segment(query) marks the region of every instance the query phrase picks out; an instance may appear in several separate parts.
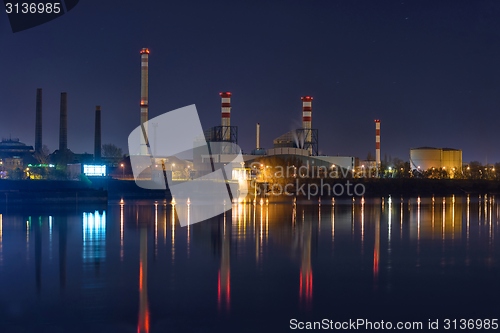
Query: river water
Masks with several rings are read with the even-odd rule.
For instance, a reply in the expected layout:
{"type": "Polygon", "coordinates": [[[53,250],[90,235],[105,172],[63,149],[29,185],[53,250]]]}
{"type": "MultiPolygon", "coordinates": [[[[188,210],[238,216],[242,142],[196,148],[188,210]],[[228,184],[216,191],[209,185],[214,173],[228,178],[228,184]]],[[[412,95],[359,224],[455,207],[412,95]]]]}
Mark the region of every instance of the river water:
{"type": "Polygon", "coordinates": [[[411,198],[361,198],[316,202],[266,202],[234,204],[224,215],[186,227],[172,222],[175,210],[170,204],[162,201],[112,201],[106,209],[78,207],[44,207],[2,208],[0,216],[0,332],[287,332],[309,321],[331,320],[338,323],[360,319],[373,322],[421,322],[426,332],[430,321],[439,320],[440,332],[446,319],[493,319],[500,317],[499,232],[500,211],[495,197],[471,196],[411,198]]]}

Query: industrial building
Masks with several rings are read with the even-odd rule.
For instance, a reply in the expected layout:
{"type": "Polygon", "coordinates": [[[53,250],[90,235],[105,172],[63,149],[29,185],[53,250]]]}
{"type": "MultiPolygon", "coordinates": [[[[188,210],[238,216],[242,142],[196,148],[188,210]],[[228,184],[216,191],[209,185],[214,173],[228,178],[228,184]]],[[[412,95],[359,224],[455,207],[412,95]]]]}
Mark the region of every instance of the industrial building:
{"type": "Polygon", "coordinates": [[[24,169],[24,167],[31,163],[37,162],[33,156],[34,150],[32,146],[29,146],[24,143],[20,142],[18,138],[2,138],[2,140],[0,143],[0,178],[4,178],[11,172],[17,169],[22,170],[24,169]]]}
{"type": "Polygon", "coordinates": [[[334,168],[353,169],[355,164],[355,158],[348,156],[322,156],[318,154],[318,130],[311,127],[312,119],[312,96],[302,97],[303,127],[289,132],[280,136],[273,141],[273,148],[265,149],[260,144],[260,123],[256,124],[256,146],[251,153],[242,155],[245,165],[231,165],[239,153],[238,144],[238,127],[230,124],[232,92],[221,92],[221,125],[212,127],[205,131],[203,140],[209,143],[211,149],[210,154],[200,154],[195,152],[193,162],[193,169],[202,174],[206,174],[210,170],[230,166],[233,174],[241,174],[241,168],[249,170],[252,162],[270,160],[285,162],[296,163],[307,166],[311,169],[320,167],[327,170],[334,168]]]}
{"type": "Polygon", "coordinates": [[[462,171],[462,151],[458,149],[448,148],[420,147],[418,148],[414,148],[410,150],[410,166],[412,170],[420,171],[421,172],[429,170],[445,170],[452,179],[454,174],[462,171]]]}
{"type": "MultiPolygon", "coordinates": [[[[241,152],[238,146],[238,127],[231,123],[231,116],[232,108],[231,104],[232,92],[224,91],[219,94],[221,98],[221,123],[204,131],[204,135],[198,140],[209,143],[208,150],[203,153],[194,149],[193,160],[185,162],[186,174],[191,178],[206,174],[210,171],[228,166],[232,168],[248,169],[253,162],[273,159],[275,162],[304,165],[309,169],[321,168],[328,170],[337,169],[354,170],[357,159],[351,156],[327,156],[319,154],[319,130],[313,127],[312,121],[313,105],[313,97],[308,95],[301,97],[302,111],[302,126],[298,128],[278,136],[273,140],[272,147],[265,149],[260,141],[260,123],[256,124],[255,148],[249,154],[242,154],[244,164],[232,165],[234,160],[241,152]]],[[[60,96],[59,135],[59,148],[53,152],[47,162],[58,165],[79,164],[86,164],[101,167],[105,164],[113,166],[102,157],[101,146],[101,106],[96,106],[95,111],[94,154],[75,154],[68,147],[68,108],[67,103],[68,97],[66,92],[62,92],[60,96]]],[[[148,132],[148,116],[149,96],[148,91],[149,49],[143,47],[140,51],[141,72],[140,123],[143,131],[148,132]]],[[[28,154],[32,159],[43,154],[42,131],[42,89],[37,89],[36,100],[35,147],[27,146],[28,154]]],[[[376,127],[376,169],[380,170],[380,121],[375,119],[376,127]]],[[[143,137],[141,143],[140,155],[151,155],[148,141],[143,137]]],[[[173,172],[173,158],[167,171],[173,172]]],[[[122,161],[121,171],[123,176],[125,168],[122,161]]],[[[180,166],[184,164],[177,160],[175,165],[180,166]]],[[[20,147],[21,143],[9,142],[20,147]]],[[[194,142],[195,147],[202,146],[194,142]]],[[[5,147],[8,142],[1,142],[5,147]]],[[[451,163],[442,162],[447,165],[451,163]]]]}

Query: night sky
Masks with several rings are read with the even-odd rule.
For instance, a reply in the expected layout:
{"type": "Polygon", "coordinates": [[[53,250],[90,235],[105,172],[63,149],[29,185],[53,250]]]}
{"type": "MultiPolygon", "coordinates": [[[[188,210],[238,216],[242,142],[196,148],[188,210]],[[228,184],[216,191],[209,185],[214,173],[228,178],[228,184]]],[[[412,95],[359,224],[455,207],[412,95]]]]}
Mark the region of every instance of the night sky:
{"type": "Polygon", "coordinates": [[[273,138],[301,125],[301,96],[313,95],[313,128],[319,129],[320,154],[357,156],[363,159],[375,148],[375,118],[381,119],[381,154],[407,160],[410,148],[424,146],[462,148],[464,162],[475,160],[485,163],[500,162],[499,140],[500,110],[500,1],[380,1],[288,0],[216,1],[84,0],[65,15],[46,24],[18,33],[12,33],[5,12],[0,13],[1,60],[0,67],[0,137],[17,137],[28,145],[34,145],[36,88],[43,88],[43,141],[51,151],[58,148],[59,105],[60,91],[68,92],[68,146],[74,153],[93,152],[94,118],[95,105],[102,105],[103,143],[113,143],[127,151],[127,135],[139,124],[140,76],[140,49],[147,46],[150,50],[149,107],[150,118],[183,106],[196,104],[204,128],[220,124],[220,91],[232,91],[232,125],[239,125],[239,143],[246,153],[255,148],[255,122],[261,122],[261,145],[271,149],[273,138]]]}

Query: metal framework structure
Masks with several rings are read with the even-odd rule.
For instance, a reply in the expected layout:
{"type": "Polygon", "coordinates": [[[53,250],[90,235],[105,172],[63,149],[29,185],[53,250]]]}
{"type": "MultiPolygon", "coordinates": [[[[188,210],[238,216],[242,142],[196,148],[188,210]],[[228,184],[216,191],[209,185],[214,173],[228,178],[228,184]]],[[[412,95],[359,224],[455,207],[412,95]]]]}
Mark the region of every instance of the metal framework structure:
{"type": "Polygon", "coordinates": [[[237,144],[238,142],[238,126],[215,126],[205,130],[205,139],[210,142],[229,142],[237,144]]]}
{"type": "Polygon", "coordinates": [[[221,151],[212,151],[212,153],[233,154],[237,154],[239,151],[236,146],[238,142],[238,126],[215,126],[208,129],[204,131],[206,142],[220,142],[235,143],[222,146],[221,151]]]}

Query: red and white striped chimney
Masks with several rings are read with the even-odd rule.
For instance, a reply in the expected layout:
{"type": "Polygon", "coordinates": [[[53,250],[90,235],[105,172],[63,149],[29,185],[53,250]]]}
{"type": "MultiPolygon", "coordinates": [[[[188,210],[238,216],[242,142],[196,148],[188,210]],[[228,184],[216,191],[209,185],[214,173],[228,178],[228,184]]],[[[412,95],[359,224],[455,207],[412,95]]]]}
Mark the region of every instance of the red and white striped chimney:
{"type": "Polygon", "coordinates": [[[378,177],[380,170],[381,166],[380,143],[380,120],[376,119],[378,120],[375,120],[376,134],[376,165],[377,171],[376,173],[378,177]]]}
{"type": "Polygon", "coordinates": [[[310,96],[301,97],[301,98],[303,106],[302,107],[303,113],[302,117],[303,123],[302,128],[306,130],[305,133],[305,142],[309,144],[309,148],[308,149],[310,154],[312,155],[312,135],[311,131],[312,125],[311,127],[312,121],[312,102],[313,98],[310,96]]]}
{"type": "MultiPolygon", "coordinates": [[[[140,121],[142,127],[148,120],[148,76],[149,54],[150,52],[148,48],[144,48],[140,51],[141,57],[141,89],[140,112],[140,121]]],[[[141,135],[141,155],[147,155],[148,151],[146,142],[146,138],[141,135]]],[[[145,128],[146,135],[149,134],[147,126],[145,128]]]]}
{"type": "MultiPolygon", "coordinates": [[[[222,119],[221,121],[221,125],[225,127],[229,127],[230,125],[231,107],[231,92],[222,92],[220,93],[221,99],[221,115],[222,119]]],[[[223,139],[226,140],[230,140],[230,132],[229,128],[225,128],[221,131],[223,131],[223,139]]]]}

